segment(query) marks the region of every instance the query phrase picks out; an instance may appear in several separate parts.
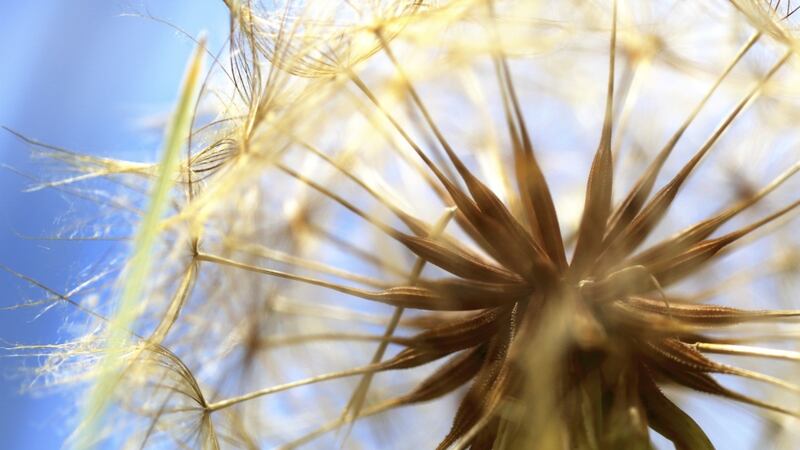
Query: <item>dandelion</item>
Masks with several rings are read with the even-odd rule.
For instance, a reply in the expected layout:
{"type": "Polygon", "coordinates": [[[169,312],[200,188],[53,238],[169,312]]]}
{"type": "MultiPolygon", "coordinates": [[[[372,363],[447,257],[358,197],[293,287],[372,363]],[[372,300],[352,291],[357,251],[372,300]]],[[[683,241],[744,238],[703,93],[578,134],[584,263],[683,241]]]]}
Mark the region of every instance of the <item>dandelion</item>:
{"type": "MultiPolygon", "coordinates": [[[[741,288],[768,280],[796,280],[795,237],[783,234],[800,202],[790,190],[797,170],[794,118],[797,44],[792,31],[793,5],[750,0],[664,5],[630,2],[542,4],[519,1],[459,0],[437,2],[397,1],[225,2],[230,10],[229,66],[217,60],[204,92],[216,83],[231,88],[216,118],[197,117],[180,171],[155,165],[89,157],[61,149],[41,149],[73,172],[41,187],[75,186],[100,177],[132,190],[173,184],[171,208],[160,223],[141,222],[159,238],[152,252],[140,242],[133,250],[157,261],[155,270],[138,267],[135,255],[120,275],[120,286],[133,279],[135,293],[107,316],[92,312],[92,332],[68,346],[26,350],[51,357],[41,373],[73,372],[104,390],[78,430],[78,446],[115,438],[140,447],[232,448],[364,446],[378,448],[653,448],[653,430],[681,449],[714,448],[703,428],[669,393],[716,396],[754,408],[774,423],[800,417],[797,386],[773,364],[753,365],[751,360],[799,362],[800,354],[790,346],[799,312],[770,289],[741,288]],[[782,246],[783,257],[770,248],[763,264],[753,264],[764,245],[782,246]],[[87,423],[104,418],[104,429],[86,437],[87,423]],[[757,159],[756,144],[768,154],[757,159]],[[70,369],[53,361],[74,361],[70,369]]],[[[68,295],[57,298],[91,311],[68,295]]]]}

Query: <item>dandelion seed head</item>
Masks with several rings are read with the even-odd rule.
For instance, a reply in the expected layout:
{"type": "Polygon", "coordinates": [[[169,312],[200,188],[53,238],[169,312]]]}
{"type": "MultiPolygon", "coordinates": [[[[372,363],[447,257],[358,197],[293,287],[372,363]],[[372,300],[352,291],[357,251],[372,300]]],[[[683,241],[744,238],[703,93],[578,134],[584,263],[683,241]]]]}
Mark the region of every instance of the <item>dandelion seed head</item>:
{"type": "MultiPolygon", "coordinates": [[[[773,284],[772,277],[797,278],[795,239],[789,235],[798,201],[792,189],[797,160],[794,89],[797,67],[791,17],[781,18],[783,7],[758,0],[694,3],[472,1],[425,2],[397,1],[328,1],[226,2],[231,14],[230,64],[216,64],[232,93],[207,124],[198,123],[173,184],[152,253],[154,263],[123,347],[115,348],[104,338],[114,317],[94,317],[92,331],[74,341],[47,349],[40,373],[55,381],[87,383],[115,374],[113,408],[98,441],[121,434],[130,445],[205,448],[370,444],[381,438],[393,448],[650,448],[653,430],[681,448],[712,448],[712,440],[664,387],[677,387],[688,396],[710,394],[773,415],[796,418],[793,375],[771,364],[800,360],[788,336],[797,334],[791,283],[773,284]],[[106,356],[119,362],[111,372],[98,363],[106,356]],[[768,361],[762,368],[746,358],[768,361]]],[[[43,153],[69,170],[41,187],[62,188],[100,180],[122,183],[121,194],[135,209],[147,204],[146,192],[161,171],[159,164],[123,161],[50,148],[43,153]]],[[[92,312],[106,299],[97,294],[78,304],[92,312]]]]}

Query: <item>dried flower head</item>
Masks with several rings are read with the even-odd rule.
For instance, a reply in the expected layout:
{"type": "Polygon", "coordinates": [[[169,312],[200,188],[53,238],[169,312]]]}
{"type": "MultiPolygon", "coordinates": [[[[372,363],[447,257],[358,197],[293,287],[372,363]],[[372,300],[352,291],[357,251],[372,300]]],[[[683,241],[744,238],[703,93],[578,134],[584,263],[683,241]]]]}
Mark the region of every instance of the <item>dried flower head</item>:
{"type": "Polygon", "coordinates": [[[120,273],[121,304],[109,318],[94,313],[92,334],[50,355],[78,361],[84,377],[96,379],[76,443],[87,445],[110,436],[138,445],[196,448],[293,448],[303,445],[388,448],[653,448],[651,429],[682,449],[714,448],[701,426],[661,389],[673,386],[754,406],[774,422],[800,416],[795,397],[800,388],[768,364],[756,370],[725,355],[800,362],[790,345],[799,311],[780,299],[795,289],[742,288],[769,280],[797,281],[796,238],[776,222],[787,222],[800,202],[789,186],[798,170],[795,118],[799,111],[792,3],[739,0],[728,2],[580,2],[546,3],[507,0],[226,2],[231,14],[230,66],[215,65],[234,91],[217,116],[191,131],[189,153],[177,167],[203,46],[194,58],[160,165],[88,157],[52,147],[48,153],[76,173],[45,185],[59,188],[105,177],[132,189],[153,186],[129,263],[120,273]],[[129,421],[108,421],[100,433],[94,425],[110,413],[129,421]],[[781,342],[773,348],[751,344],[781,342]]]}

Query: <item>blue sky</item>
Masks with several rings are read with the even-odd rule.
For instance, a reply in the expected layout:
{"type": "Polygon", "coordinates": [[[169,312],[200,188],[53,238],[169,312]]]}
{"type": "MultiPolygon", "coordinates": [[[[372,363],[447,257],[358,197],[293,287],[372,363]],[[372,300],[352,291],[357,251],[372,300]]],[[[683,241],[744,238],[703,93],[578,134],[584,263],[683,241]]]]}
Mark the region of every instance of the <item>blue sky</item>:
{"type": "MultiPolygon", "coordinates": [[[[170,112],[193,43],[168,26],[149,19],[125,15],[144,11],[143,4],[111,0],[39,0],[32,2],[1,2],[0,12],[0,124],[43,142],[84,152],[151,161],[159,150],[160,133],[140,127],[146,117],[170,112]]],[[[58,220],[79,203],[55,191],[22,192],[33,183],[14,171],[39,177],[43,167],[30,160],[28,147],[4,130],[0,138],[0,223],[0,263],[34,278],[61,292],[69,291],[77,281],[76,274],[103,255],[109,245],[22,239],[18,235],[51,236],[65,225],[58,220]]],[[[59,449],[68,430],[64,415],[69,399],[58,395],[20,395],[20,389],[30,377],[20,376],[21,360],[0,357],[0,440],[4,449],[59,449]]],[[[206,30],[214,51],[224,42],[227,25],[226,9],[221,1],[168,0],[145,3],[152,14],[179,26],[194,36],[206,30]]],[[[0,336],[5,342],[33,344],[63,340],[66,309],[59,307],[37,318],[37,309],[0,312],[0,336]]],[[[43,293],[0,271],[0,308],[43,297],[43,293]]]]}

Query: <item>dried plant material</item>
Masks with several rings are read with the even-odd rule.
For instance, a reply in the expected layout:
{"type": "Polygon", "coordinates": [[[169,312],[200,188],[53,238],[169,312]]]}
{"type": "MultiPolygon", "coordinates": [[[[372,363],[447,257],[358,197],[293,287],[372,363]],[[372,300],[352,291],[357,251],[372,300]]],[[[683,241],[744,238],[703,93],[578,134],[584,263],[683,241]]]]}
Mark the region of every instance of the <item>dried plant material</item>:
{"type": "MultiPolygon", "coordinates": [[[[70,381],[93,381],[80,431],[91,434],[84,447],[116,435],[135,446],[202,448],[517,448],[654,449],[651,429],[682,449],[714,449],[701,420],[661,390],[669,386],[690,395],[709,394],[752,407],[770,420],[799,418],[797,375],[771,362],[800,363],[798,349],[768,344],[797,337],[797,265],[778,258],[775,246],[794,256],[800,245],[790,232],[797,209],[798,136],[791,118],[800,113],[793,7],[761,1],[680,2],[665,9],[661,2],[411,1],[230,1],[230,66],[216,66],[231,94],[217,116],[194,128],[186,157],[179,161],[201,58],[195,57],[161,163],[150,164],[91,157],[26,140],[70,172],[37,187],[63,188],[106,179],[131,196],[152,184],[154,194],[140,221],[114,317],[94,313],[91,332],[68,345],[17,349],[50,357],[41,373],[58,373],[56,361],[73,361],[70,381]],[[737,156],[751,179],[721,179],[737,156]],[[793,287],[782,294],[762,285],[776,280],[793,287]],[[762,159],[751,148],[758,143],[771,149],[762,159]],[[106,428],[94,428],[108,402],[106,428]],[[735,279],[753,288],[723,290],[735,279]],[[155,274],[142,261],[159,261],[155,274]],[[105,360],[122,361],[110,371],[105,360]]],[[[90,312],[69,296],[54,295],[90,312]]]]}
{"type": "Polygon", "coordinates": [[[116,360],[116,354],[127,347],[130,330],[137,317],[137,303],[144,301],[142,294],[152,264],[151,253],[158,238],[160,217],[164,214],[180,160],[179,152],[191,130],[191,107],[202,69],[205,46],[202,40],[189,63],[179,102],[165,140],[165,148],[147,212],[142,219],[121,290],[119,305],[109,324],[107,343],[108,356],[98,365],[99,377],[91,393],[86,406],[85,419],[79,430],[77,448],[90,447],[92,435],[96,433],[96,423],[102,419],[108,400],[117,387],[118,372],[126,368],[116,360]]]}

